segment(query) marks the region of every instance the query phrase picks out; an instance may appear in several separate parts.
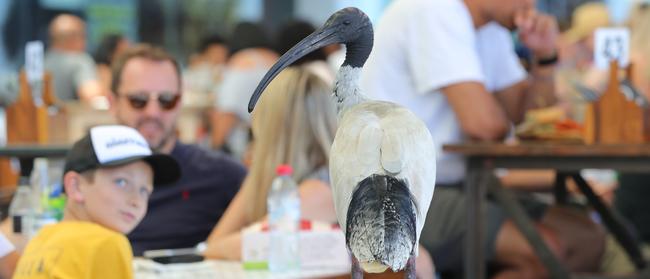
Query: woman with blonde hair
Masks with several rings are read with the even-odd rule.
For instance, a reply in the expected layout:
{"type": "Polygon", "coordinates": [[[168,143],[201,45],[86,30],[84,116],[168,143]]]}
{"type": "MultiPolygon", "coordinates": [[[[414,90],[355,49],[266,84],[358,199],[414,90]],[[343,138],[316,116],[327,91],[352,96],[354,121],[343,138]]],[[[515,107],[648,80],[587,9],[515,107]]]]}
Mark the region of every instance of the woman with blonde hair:
{"type": "Polygon", "coordinates": [[[207,240],[206,257],[233,260],[241,260],[241,229],[265,218],[266,214],[266,199],[275,174],[274,169],[281,164],[290,164],[294,169],[293,178],[299,185],[299,193],[301,201],[301,218],[335,223],[336,219],[330,187],[328,171],[329,151],[335,135],[337,118],[335,105],[332,96],[332,88],[311,71],[303,67],[296,66],[284,70],[268,87],[269,92],[263,95],[252,116],[252,126],[254,141],[251,167],[242,187],[207,240]]]}

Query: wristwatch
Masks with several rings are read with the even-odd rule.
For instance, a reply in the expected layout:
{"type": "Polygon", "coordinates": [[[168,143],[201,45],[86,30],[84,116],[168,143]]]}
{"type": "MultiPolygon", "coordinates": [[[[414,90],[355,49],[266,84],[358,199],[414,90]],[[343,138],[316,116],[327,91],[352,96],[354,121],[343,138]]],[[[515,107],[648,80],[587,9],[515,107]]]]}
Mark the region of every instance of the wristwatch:
{"type": "Polygon", "coordinates": [[[537,65],[542,66],[544,66],[553,65],[557,63],[559,59],[557,52],[554,52],[552,56],[546,58],[540,59],[537,60],[537,65]]]}

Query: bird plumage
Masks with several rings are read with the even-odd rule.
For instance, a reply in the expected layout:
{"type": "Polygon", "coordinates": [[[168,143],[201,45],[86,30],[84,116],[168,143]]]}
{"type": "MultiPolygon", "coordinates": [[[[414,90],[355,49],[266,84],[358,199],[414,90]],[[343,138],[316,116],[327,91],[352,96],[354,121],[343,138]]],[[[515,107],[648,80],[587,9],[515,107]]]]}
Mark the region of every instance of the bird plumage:
{"type": "MultiPolygon", "coordinates": [[[[424,123],[408,110],[395,104],[381,101],[365,101],[343,110],[333,145],[330,154],[330,174],[335,207],[340,226],[346,229],[348,211],[355,187],[364,179],[373,175],[385,175],[405,181],[418,209],[416,213],[416,238],[414,243],[418,243],[419,237],[434,190],[436,170],[435,163],[435,149],[429,132],[424,123]]],[[[412,251],[408,251],[396,262],[385,264],[396,270],[400,270],[408,259],[412,251]]],[[[370,257],[360,257],[356,255],[360,262],[369,261],[370,257]]]]}
{"type": "Polygon", "coordinates": [[[383,272],[387,267],[395,271],[403,270],[412,254],[416,237],[416,209],[413,196],[411,195],[406,182],[387,175],[373,175],[361,181],[354,189],[347,213],[346,228],[346,243],[350,250],[360,263],[362,268],[369,272],[383,272]]]}
{"type": "Polygon", "coordinates": [[[380,272],[388,268],[396,271],[408,268],[407,277],[414,278],[414,259],[419,238],[434,190],[436,170],[435,148],[430,134],[424,123],[407,109],[393,103],[371,100],[365,97],[359,88],[359,77],[363,66],[372,48],[373,35],[372,26],[366,15],[356,8],[345,8],[330,17],[324,26],[304,39],[282,56],[261,81],[250,100],[249,107],[250,112],[266,86],[281,70],[308,53],[329,44],[346,43],[346,58],[338,73],[334,93],[339,113],[339,124],[330,154],[330,173],[335,209],[340,226],[345,229],[347,245],[353,256],[353,279],[361,276],[360,269],[370,272],[380,272]]]}

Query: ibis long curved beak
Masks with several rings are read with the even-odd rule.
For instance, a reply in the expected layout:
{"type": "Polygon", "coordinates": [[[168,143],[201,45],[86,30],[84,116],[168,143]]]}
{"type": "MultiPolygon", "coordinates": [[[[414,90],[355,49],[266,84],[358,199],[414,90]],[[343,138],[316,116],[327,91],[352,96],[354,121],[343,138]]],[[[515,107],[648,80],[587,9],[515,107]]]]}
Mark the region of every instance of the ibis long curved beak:
{"type": "Polygon", "coordinates": [[[317,30],[299,42],[279,58],[279,59],[270,69],[265,75],[258,85],[250,99],[248,107],[248,113],[252,112],[259,98],[264,90],[268,85],[282,70],[290,65],[297,60],[314,51],[324,46],[336,43],[342,43],[339,37],[335,26],[329,26],[317,30]]]}

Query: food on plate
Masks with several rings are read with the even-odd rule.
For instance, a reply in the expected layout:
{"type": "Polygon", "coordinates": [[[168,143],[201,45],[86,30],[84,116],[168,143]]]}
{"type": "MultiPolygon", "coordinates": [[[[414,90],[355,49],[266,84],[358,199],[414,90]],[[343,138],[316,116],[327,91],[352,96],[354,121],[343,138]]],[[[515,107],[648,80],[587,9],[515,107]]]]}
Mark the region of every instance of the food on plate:
{"type": "Polygon", "coordinates": [[[566,117],[566,113],[562,108],[556,107],[551,107],[549,108],[539,109],[528,111],[523,122],[515,128],[515,132],[518,138],[524,140],[556,140],[579,141],[583,141],[582,132],[582,125],[566,117]]]}

